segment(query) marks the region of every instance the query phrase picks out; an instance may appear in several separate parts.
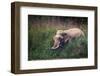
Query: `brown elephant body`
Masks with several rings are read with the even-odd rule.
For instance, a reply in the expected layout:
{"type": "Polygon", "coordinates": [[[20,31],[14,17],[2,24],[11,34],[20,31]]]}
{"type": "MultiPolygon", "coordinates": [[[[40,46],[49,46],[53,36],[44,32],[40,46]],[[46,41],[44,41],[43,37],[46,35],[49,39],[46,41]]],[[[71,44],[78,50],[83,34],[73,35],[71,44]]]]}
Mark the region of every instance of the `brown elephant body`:
{"type": "Polygon", "coordinates": [[[68,40],[72,40],[70,39],[77,38],[83,36],[84,38],[84,34],[82,30],[78,28],[71,28],[73,29],[65,30],[64,31],[65,34],[64,39],[66,43],[67,41],[68,40]]]}
{"type": "Polygon", "coordinates": [[[74,38],[77,38],[85,35],[84,34],[84,33],[81,29],[77,28],[70,28],[72,29],[64,30],[57,30],[56,34],[53,38],[54,42],[54,44],[52,48],[52,49],[56,49],[59,48],[61,42],[63,41],[63,43],[67,43],[65,42],[70,41],[74,38]]]}

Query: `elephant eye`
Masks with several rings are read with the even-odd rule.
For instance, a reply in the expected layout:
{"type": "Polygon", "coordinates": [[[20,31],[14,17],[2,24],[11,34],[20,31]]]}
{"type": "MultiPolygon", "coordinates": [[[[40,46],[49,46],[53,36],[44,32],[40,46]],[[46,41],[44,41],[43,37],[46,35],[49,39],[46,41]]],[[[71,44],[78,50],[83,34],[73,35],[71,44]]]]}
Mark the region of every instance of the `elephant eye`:
{"type": "Polygon", "coordinates": [[[62,36],[68,35],[66,33],[62,33],[62,36]]]}

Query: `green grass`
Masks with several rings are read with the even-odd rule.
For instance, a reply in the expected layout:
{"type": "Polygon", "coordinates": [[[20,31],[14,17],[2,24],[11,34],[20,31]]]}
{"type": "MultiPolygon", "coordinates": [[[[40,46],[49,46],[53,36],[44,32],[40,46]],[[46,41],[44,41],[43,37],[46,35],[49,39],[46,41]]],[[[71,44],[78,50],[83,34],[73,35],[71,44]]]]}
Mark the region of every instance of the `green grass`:
{"type": "MultiPolygon", "coordinates": [[[[65,44],[63,48],[55,49],[57,50],[53,50],[49,49],[53,46],[53,41],[52,39],[56,32],[57,28],[58,27],[34,27],[30,26],[28,30],[28,60],[38,60],[49,59],[53,59],[68,58],[86,58],[88,55],[87,40],[87,36],[86,36],[83,38],[75,39],[70,42],[71,43],[65,44]]],[[[85,35],[87,35],[86,33],[85,31],[85,35]]]]}

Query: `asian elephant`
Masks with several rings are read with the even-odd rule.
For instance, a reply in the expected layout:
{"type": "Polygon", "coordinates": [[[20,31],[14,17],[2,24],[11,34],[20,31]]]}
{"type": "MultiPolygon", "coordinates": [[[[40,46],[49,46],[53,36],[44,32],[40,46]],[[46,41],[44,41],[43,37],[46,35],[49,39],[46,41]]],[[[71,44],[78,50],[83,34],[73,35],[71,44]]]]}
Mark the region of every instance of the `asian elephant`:
{"type": "Polygon", "coordinates": [[[84,34],[84,33],[81,29],[77,28],[70,28],[72,29],[64,30],[57,30],[56,34],[53,38],[54,43],[52,48],[50,49],[55,49],[59,48],[59,47],[64,45],[65,42],[66,44],[69,40],[69,43],[73,38],[77,38],[85,35],[84,34]]]}

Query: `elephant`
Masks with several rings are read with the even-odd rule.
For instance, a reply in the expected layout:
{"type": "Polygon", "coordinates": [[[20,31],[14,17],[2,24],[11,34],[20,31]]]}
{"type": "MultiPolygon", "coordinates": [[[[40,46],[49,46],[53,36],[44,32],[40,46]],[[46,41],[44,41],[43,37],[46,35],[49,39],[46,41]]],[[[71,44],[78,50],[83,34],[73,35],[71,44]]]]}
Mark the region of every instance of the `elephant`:
{"type": "Polygon", "coordinates": [[[52,48],[50,49],[56,49],[63,46],[64,44],[71,41],[72,39],[77,38],[83,36],[84,38],[84,33],[81,29],[77,28],[71,28],[67,30],[57,30],[56,34],[53,38],[54,43],[52,48]]]}

